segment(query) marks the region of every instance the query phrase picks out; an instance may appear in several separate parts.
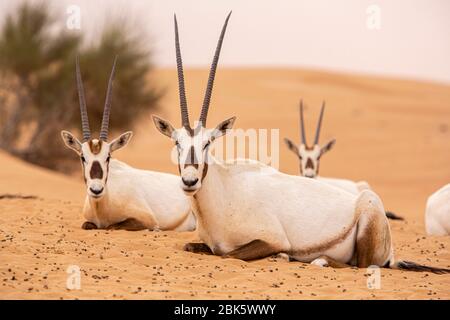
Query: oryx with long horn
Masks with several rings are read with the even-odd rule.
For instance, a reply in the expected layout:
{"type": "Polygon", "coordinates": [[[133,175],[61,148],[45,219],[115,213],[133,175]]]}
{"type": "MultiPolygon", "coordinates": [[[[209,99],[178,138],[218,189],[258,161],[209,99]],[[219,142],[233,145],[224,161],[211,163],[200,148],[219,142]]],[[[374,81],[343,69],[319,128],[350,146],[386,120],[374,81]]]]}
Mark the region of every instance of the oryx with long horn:
{"type": "Polygon", "coordinates": [[[257,161],[219,163],[208,151],[213,141],[232,128],[235,117],[225,120],[213,129],[206,129],[206,123],[215,74],[223,39],[230,15],[228,15],[223,26],[211,67],[204,101],[199,122],[194,127],[190,127],[185,96],[177,22],[175,16],[175,37],[182,122],[181,128],[176,129],[166,120],[153,116],[154,123],[160,132],[172,139],[177,149],[181,188],[191,198],[197,219],[199,237],[203,243],[190,243],[185,246],[186,250],[194,252],[211,252],[216,255],[246,260],[257,259],[284,252],[294,259],[322,266],[341,266],[348,264],[364,267],[373,265],[422,271],[446,272],[450,270],[432,268],[394,259],[390,228],[380,199],[373,191],[367,190],[355,195],[317,180],[284,174],[257,161]]]}
{"type": "Polygon", "coordinates": [[[100,228],[134,230],[150,229],[155,230],[168,230],[187,231],[195,229],[196,222],[190,206],[189,198],[182,193],[178,186],[178,178],[174,175],[158,172],[135,169],[122,162],[111,158],[113,152],[127,145],[133,135],[130,130],[108,143],[109,122],[112,99],[113,82],[116,65],[116,58],[114,62],[108,84],[99,139],[93,138],[90,129],[84,91],[78,58],[76,62],[76,79],[80,105],[83,140],[80,142],[74,135],[67,131],[61,131],[62,138],[67,147],[75,151],[80,158],[83,174],[87,189],[87,195],[83,211],[86,222],[82,225],[82,229],[95,229],[100,228]]]}
{"type": "MultiPolygon", "coordinates": [[[[313,145],[308,145],[305,132],[303,101],[301,99],[299,108],[300,114],[300,135],[301,141],[298,146],[288,138],[283,139],[290,150],[294,152],[299,159],[300,165],[300,174],[305,177],[310,178],[314,178],[352,193],[353,194],[359,194],[362,190],[371,189],[370,185],[365,181],[360,181],[356,182],[351,180],[319,176],[319,166],[322,155],[330,150],[336,144],[336,139],[332,139],[322,146],[319,144],[319,140],[322,124],[325,107],[325,100],[322,104],[318,120],[313,145]]],[[[397,220],[403,220],[403,218],[387,210],[386,215],[389,219],[397,220]]]]}

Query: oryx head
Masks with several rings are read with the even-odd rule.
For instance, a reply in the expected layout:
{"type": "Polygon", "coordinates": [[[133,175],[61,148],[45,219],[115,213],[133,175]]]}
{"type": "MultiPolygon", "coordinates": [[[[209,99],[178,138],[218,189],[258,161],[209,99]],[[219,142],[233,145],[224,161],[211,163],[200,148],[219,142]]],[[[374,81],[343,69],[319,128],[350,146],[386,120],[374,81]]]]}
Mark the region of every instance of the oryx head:
{"type": "Polygon", "coordinates": [[[323,154],[331,149],[334,145],[336,141],[334,138],[321,147],[319,144],[319,138],[324,110],[325,106],[325,102],[323,102],[317,126],[316,131],[314,142],[313,146],[308,146],[306,141],[304,121],[303,114],[303,104],[301,100],[300,105],[300,123],[301,139],[301,143],[298,147],[289,139],[285,138],[285,142],[290,150],[294,152],[299,158],[300,162],[300,172],[303,176],[311,178],[315,178],[318,174],[319,170],[319,165],[320,159],[323,154]]]}
{"type": "Polygon", "coordinates": [[[175,143],[178,153],[178,165],[181,178],[181,187],[187,195],[194,195],[200,188],[208,170],[208,149],[211,143],[217,138],[225,134],[227,130],[232,128],[235,118],[235,116],[222,122],[214,129],[206,129],[206,123],[217,65],[223,40],[228,22],[231,12],[230,12],[225,21],[216,49],[210,71],[205,95],[199,121],[195,123],[194,127],[190,126],[187,103],[185,92],[184,79],[176,16],[174,16],[175,32],[175,41],[179,88],[182,128],[176,129],[167,121],[153,115],[153,120],[157,129],[163,134],[171,138],[175,143]]]}
{"type": "Polygon", "coordinates": [[[64,130],[60,133],[66,146],[76,152],[81,160],[84,178],[87,188],[87,192],[90,197],[94,199],[99,199],[105,194],[106,184],[108,178],[109,164],[112,152],[125,146],[129,141],[133,132],[127,132],[110,142],[108,140],[109,119],[111,106],[113,81],[117,57],[115,58],[112,69],[106,94],[104,109],[99,139],[93,138],[91,136],[84,92],[78,58],[76,61],[76,76],[81,115],[83,139],[81,143],[72,133],[64,130]]]}

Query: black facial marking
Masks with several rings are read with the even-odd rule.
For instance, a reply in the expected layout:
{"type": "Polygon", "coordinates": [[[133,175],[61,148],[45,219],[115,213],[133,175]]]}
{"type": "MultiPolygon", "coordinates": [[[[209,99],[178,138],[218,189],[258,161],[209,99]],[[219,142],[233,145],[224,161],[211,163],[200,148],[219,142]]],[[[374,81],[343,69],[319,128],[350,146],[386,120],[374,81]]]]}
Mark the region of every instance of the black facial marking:
{"type": "Polygon", "coordinates": [[[208,170],[208,160],[209,162],[208,156],[208,152],[209,146],[210,144],[208,143],[205,148],[205,150],[206,154],[204,163],[203,168],[202,177],[201,179],[202,183],[207,174],[208,170]]]}
{"type": "Polygon", "coordinates": [[[205,162],[203,168],[202,176],[201,180],[203,183],[204,178],[205,178],[208,171],[208,163],[205,162]]]}
{"type": "Polygon", "coordinates": [[[103,177],[103,171],[99,162],[98,161],[94,161],[91,167],[90,174],[90,178],[93,179],[102,179],[103,177]]]}
{"type": "Polygon", "coordinates": [[[311,168],[309,169],[314,169],[314,165],[312,159],[310,158],[308,158],[306,163],[305,168],[306,169],[311,168]]]}
{"type": "Polygon", "coordinates": [[[194,168],[198,169],[198,162],[196,158],[194,146],[191,146],[189,151],[187,157],[185,164],[185,168],[189,166],[193,166],[194,168]]]}

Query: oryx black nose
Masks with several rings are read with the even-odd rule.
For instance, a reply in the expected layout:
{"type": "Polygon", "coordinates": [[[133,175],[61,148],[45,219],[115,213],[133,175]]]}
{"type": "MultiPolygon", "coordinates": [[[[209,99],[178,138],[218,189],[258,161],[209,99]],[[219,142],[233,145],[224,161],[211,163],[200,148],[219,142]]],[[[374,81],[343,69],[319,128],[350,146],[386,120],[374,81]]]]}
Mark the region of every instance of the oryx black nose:
{"type": "Polygon", "coordinates": [[[96,189],[90,188],[90,190],[93,194],[98,195],[102,193],[103,189],[104,188],[98,189],[96,189]]]}
{"type": "Polygon", "coordinates": [[[195,185],[198,181],[198,179],[186,179],[182,178],[182,180],[183,184],[184,184],[189,187],[191,187],[195,185]]]}

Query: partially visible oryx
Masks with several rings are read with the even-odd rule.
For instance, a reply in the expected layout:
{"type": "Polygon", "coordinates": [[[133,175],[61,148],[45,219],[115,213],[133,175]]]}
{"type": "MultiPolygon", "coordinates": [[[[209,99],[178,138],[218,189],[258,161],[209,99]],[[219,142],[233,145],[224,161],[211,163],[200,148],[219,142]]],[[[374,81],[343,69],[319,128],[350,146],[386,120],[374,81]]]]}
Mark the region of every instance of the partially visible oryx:
{"type": "Polygon", "coordinates": [[[439,236],[450,235],[450,184],[448,184],[443,187],[434,193],[428,198],[426,206],[425,223],[426,227],[426,231],[428,235],[434,235],[439,236]]]}
{"type": "Polygon", "coordinates": [[[135,230],[149,229],[154,230],[169,230],[186,231],[195,229],[196,222],[190,206],[189,198],[184,195],[178,187],[178,177],[174,175],[158,172],[135,169],[122,162],[111,158],[113,152],[127,145],[133,133],[129,131],[108,143],[109,120],[112,96],[112,91],[116,60],[114,62],[108,84],[99,139],[92,138],[89,123],[79,63],[77,57],[76,66],[76,75],[81,115],[83,139],[82,143],[68,131],[62,131],[61,135],[67,147],[75,151],[80,158],[85,182],[87,187],[87,195],[83,211],[86,222],[82,225],[82,229],[95,229],[99,228],[135,230]]]}
{"type": "Polygon", "coordinates": [[[450,272],[446,270],[421,266],[414,263],[394,260],[390,228],[380,199],[372,190],[364,190],[358,196],[313,179],[284,174],[259,162],[251,161],[220,163],[208,152],[214,140],[225,134],[234,125],[235,117],[223,121],[214,129],[206,129],[206,123],[217,65],[224,36],[230,15],[228,15],[223,26],[211,67],[204,100],[199,120],[193,128],[190,124],[186,96],[176,17],[175,21],[175,38],[182,126],[177,130],[166,120],[153,116],[154,123],[160,132],[173,140],[178,151],[178,164],[181,177],[181,189],[191,197],[197,220],[199,236],[203,243],[188,243],[184,249],[193,252],[211,252],[216,255],[246,260],[258,259],[283,252],[296,260],[308,262],[321,266],[342,266],[349,264],[364,267],[371,265],[420,271],[450,272]]]}
{"type": "MultiPolygon", "coordinates": [[[[345,190],[356,195],[364,190],[371,189],[368,183],[364,181],[355,182],[351,180],[334,178],[322,177],[318,175],[319,171],[319,165],[322,155],[330,150],[336,144],[336,139],[332,139],[322,146],[319,145],[319,139],[322,123],[325,106],[325,101],[322,105],[318,121],[313,145],[309,146],[306,140],[304,120],[303,109],[303,101],[300,101],[300,130],[301,142],[298,146],[286,137],[284,140],[288,148],[296,154],[300,161],[300,174],[308,178],[314,178],[326,183],[345,190]]],[[[404,219],[387,210],[386,215],[389,219],[400,220],[404,219]]]]}

